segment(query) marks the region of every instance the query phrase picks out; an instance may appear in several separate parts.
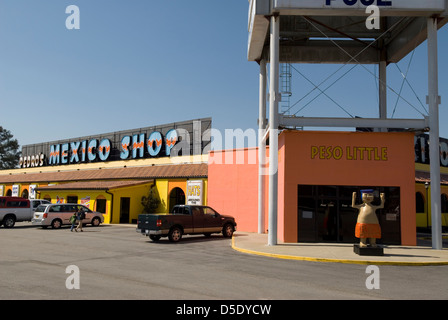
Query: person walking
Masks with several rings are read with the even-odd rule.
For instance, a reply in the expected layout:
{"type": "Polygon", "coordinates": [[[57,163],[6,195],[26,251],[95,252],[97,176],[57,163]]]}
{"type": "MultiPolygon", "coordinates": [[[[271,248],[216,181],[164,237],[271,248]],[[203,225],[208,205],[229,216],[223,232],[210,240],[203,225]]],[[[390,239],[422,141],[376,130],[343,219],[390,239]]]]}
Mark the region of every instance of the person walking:
{"type": "Polygon", "coordinates": [[[77,233],[78,229],[82,232],[83,232],[82,227],[84,217],[85,219],[85,214],[84,210],[80,207],[77,212],[76,216],[77,218],[78,224],[75,230],[77,233]]]}
{"type": "Polygon", "coordinates": [[[69,221],[71,224],[71,226],[70,231],[73,232],[73,228],[74,230],[75,225],[77,222],[77,212],[74,212],[72,216],[71,216],[69,221]]]}

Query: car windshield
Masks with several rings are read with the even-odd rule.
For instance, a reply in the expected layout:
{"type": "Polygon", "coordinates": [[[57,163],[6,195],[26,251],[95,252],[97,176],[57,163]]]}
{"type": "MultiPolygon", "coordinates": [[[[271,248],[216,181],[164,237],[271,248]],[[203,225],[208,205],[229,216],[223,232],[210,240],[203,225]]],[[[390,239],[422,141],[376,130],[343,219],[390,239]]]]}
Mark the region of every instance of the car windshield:
{"type": "Polygon", "coordinates": [[[40,205],[36,208],[35,212],[44,212],[47,206],[49,205],[46,204],[42,204],[44,205],[40,205]]]}

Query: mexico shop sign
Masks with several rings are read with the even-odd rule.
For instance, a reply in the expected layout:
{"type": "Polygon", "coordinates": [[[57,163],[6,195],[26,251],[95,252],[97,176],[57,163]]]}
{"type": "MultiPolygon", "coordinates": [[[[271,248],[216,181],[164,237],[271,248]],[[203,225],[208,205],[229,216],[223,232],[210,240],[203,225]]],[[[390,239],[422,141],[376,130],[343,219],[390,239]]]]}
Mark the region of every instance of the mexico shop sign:
{"type": "Polygon", "coordinates": [[[136,159],[168,157],[173,158],[180,156],[201,154],[202,148],[209,149],[210,137],[206,133],[210,130],[212,123],[211,117],[141,128],[113,132],[89,136],[22,146],[22,156],[20,160],[19,167],[23,168],[74,164],[111,161],[120,161],[136,159]]]}
{"type": "MultiPolygon", "coordinates": [[[[48,165],[71,164],[75,164],[84,162],[105,161],[111,160],[112,143],[110,139],[105,138],[100,140],[96,139],[76,141],[50,145],[48,160],[48,165]]],[[[164,138],[160,131],[154,131],[147,136],[146,133],[135,134],[131,136],[127,135],[123,136],[119,144],[118,152],[120,160],[135,159],[139,158],[163,156],[169,157],[171,150],[178,140],[177,130],[173,129],[167,132],[164,138]],[[164,152],[161,151],[164,146],[164,152]]]]}

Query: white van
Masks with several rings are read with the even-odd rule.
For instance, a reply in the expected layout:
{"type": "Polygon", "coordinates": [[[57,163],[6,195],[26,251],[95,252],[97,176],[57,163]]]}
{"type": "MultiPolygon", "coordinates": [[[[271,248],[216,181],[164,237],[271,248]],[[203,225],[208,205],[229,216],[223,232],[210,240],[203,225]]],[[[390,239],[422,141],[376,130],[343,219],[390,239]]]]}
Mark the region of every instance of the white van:
{"type": "Polygon", "coordinates": [[[46,228],[50,225],[53,229],[57,229],[62,227],[62,225],[71,225],[70,221],[70,217],[81,208],[85,213],[85,219],[83,220],[83,224],[90,224],[93,226],[98,226],[105,221],[102,213],[93,211],[81,204],[69,203],[64,204],[43,204],[37,207],[34,213],[34,217],[31,221],[33,225],[37,225],[46,228]]]}

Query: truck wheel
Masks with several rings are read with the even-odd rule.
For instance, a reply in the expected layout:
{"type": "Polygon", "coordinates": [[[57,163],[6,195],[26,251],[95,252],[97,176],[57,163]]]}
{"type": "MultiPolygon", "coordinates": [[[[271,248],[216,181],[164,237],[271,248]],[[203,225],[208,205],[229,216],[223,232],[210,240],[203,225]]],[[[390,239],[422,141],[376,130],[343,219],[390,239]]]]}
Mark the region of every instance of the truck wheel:
{"type": "Polygon", "coordinates": [[[234,230],[234,228],[232,224],[228,223],[229,224],[224,225],[222,232],[223,236],[227,238],[230,237],[232,237],[234,230]]]}
{"type": "Polygon", "coordinates": [[[16,220],[14,215],[8,215],[4,218],[3,223],[4,227],[7,228],[13,228],[16,220]]]}
{"type": "Polygon", "coordinates": [[[177,242],[181,240],[183,231],[182,233],[182,231],[181,228],[177,227],[173,227],[170,231],[168,235],[169,240],[172,242],[177,242]]]}

